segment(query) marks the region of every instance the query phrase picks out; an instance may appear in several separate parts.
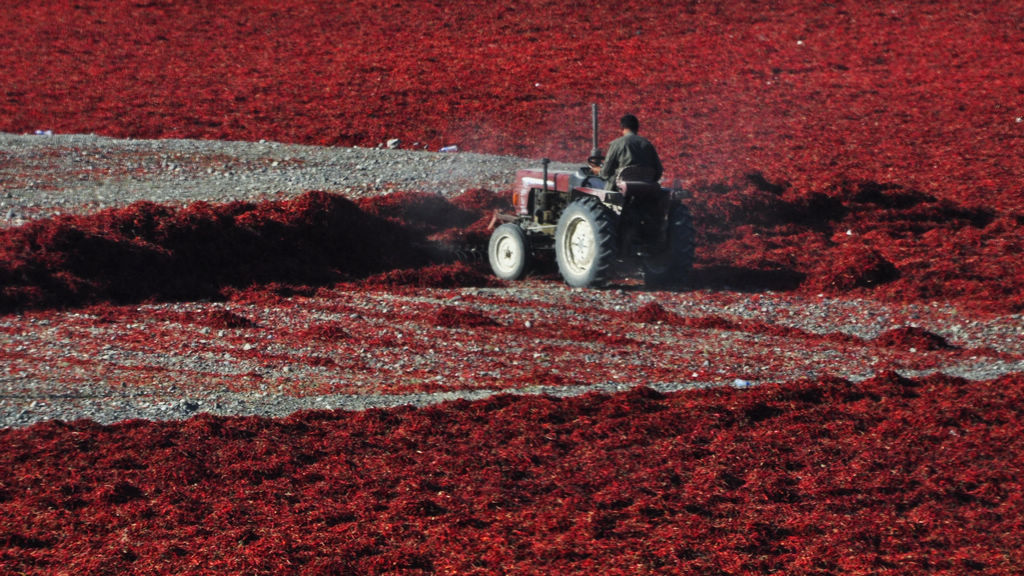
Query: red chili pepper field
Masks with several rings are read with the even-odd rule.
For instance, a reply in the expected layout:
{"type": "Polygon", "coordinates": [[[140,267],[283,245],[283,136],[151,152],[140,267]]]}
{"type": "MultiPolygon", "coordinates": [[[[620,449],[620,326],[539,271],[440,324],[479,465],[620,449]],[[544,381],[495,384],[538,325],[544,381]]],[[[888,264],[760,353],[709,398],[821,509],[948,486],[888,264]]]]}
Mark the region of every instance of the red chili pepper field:
{"type": "Polygon", "coordinates": [[[11,425],[0,429],[0,574],[949,574],[1024,574],[1024,4],[1014,1],[767,2],[367,1],[11,1],[0,5],[0,130],[155,139],[185,138],[372,147],[393,137],[418,150],[457,145],[460,150],[576,162],[588,155],[590,102],[602,105],[601,146],[615,136],[616,117],[632,111],[661,153],[668,175],[689,190],[698,243],[694,274],[679,291],[647,291],[627,275],[605,290],[568,289],[548,266],[521,283],[501,283],[482,264],[453,258],[486,244],[489,214],[506,203],[509,191],[475,188],[447,198],[423,189],[350,199],[342,190],[311,190],[274,200],[179,204],[142,202],[101,210],[73,210],[0,228],[0,416],[11,425]]]}

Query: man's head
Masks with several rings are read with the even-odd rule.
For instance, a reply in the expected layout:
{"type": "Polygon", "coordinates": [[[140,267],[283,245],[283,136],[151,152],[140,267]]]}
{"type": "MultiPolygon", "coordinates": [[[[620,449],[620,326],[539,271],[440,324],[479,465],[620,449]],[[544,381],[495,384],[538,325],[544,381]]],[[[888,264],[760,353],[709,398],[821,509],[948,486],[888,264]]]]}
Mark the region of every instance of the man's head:
{"type": "Polygon", "coordinates": [[[636,116],[628,114],[623,116],[620,120],[620,126],[624,131],[628,131],[633,133],[637,133],[639,128],[639,122],[636,116]]]}

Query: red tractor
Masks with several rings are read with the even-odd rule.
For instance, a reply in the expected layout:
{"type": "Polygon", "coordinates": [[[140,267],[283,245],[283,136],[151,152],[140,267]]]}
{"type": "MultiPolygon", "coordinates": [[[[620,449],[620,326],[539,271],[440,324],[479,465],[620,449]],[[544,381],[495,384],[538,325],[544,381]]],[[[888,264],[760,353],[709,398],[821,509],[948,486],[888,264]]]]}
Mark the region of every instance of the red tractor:
{"type": "MultiPolygon", "coordinates": [[[[601,286],[607,283],[620,266],[638,262],[642,266],[645,284],[652,287],[663,287],[683,281],[691,269],[694,256],[694,231],[690,212],[682,202],[682,190],[668,189],[651,180],[644,169],[631,167],[621,172],[613,189],[607,189],[606,182],[595,174],[589,165],[574,171],[548,170],[549,160],[543,159],[541,168],[517,170],[512,199],[514,213],[496,213],[493,222],[495,228],[489,241],[488,258],[494,274],[503,280],[519,280],[528,273],[538,252],[553,250],[559,270],[566,283],[575,287],[601,286]]],[[[596,140],[597,113],[594,107],[594,147],[591,157],[599,156],[596,140]]]]}

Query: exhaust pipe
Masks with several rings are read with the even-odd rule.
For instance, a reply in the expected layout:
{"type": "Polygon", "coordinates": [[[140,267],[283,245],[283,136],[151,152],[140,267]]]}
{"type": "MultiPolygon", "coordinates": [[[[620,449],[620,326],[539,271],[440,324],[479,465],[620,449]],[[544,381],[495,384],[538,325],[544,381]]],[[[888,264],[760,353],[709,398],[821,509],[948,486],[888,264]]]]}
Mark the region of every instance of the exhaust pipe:
{"type": "Polygon", "coordinates": [[[548,167],[551,160],[547,158],[542,158],[543,176],[543,192],[546,198],[548,191],[548,167]]]}
{"type": "Polygon", "coordinates": [[[548,183],[550,158],[542,158],[542,189],[539,200],[539,208],[537,212],[538,223],[549,223],[553,218],[553,214],[551,208],[551,203],[553,194],[549,189],[548,183]]]}
{"type": "Polygon", "coordinates": [[[601,154],[598,142],[598,106],[596,103],[592,103],[592,149],[590,153],[591,157],[601,156],[601,154]]]}

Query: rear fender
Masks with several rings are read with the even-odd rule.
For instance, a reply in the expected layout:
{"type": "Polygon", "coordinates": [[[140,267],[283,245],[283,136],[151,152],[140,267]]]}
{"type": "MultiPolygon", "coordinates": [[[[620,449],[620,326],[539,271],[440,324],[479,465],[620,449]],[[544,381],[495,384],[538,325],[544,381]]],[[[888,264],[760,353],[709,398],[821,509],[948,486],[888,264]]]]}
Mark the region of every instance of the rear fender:
{"type": "Polygon", "coordinates": [[[620,181],[616,185],[626,198],[634,197],[642,199],[659,196],[669,192],[663,188],[656,182],[632,181],[620,181]]]}
{"type": "Polygon", "coordinates": [[[603,203],[615,206],[623,206],[625,197],[621,192],[602,189],[585,187],[578,187],[573,190],[571,197],[572,201],[583,196],[591,196],[595,197],[603,203]]]}
{"type": "Polygon", "coordinates": [[[626,191],[622,213],[624,226],[632,228],[630,235],[632,241],[643,243],[657,243],[663,239],[668,218],[672,196],[671,191],[650,183],[639,183],[646,185],[630,187],[626,182],[626,191]]]}

